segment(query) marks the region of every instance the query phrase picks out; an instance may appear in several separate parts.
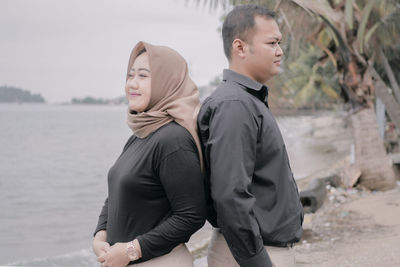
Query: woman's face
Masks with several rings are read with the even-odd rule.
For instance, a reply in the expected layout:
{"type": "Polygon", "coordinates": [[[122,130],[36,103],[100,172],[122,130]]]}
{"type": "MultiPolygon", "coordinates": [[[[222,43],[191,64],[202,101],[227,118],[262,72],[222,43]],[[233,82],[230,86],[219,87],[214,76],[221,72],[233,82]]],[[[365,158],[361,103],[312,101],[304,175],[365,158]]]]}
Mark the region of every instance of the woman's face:
{"type": "Polygon", "coordinates": [[[139,113],[145,111],[149,105],[151,94],[151,71],[150,73],[148,54],[144,52],[136,58],[128,74],[128,78],[126,84],[125,89],[128,100],[128,105],[129,109],[135,111],[139,113]]]}

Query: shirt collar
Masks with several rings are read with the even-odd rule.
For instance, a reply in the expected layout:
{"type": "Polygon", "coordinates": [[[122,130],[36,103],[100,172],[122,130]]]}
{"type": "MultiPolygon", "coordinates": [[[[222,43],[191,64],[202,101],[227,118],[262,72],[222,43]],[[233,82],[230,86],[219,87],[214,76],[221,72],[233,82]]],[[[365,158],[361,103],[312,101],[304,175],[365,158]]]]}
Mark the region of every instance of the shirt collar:
{"type": "MultiPolygon", "coordinates": [[[[223,81],[233,81],[241,85],[242,85],[248,89],[254,90],[253,92],[259,97],[261,101],[266,102],[267,102],[268,92],[268,87],[248,77],[238,73],[229,69],[224,69],[223,72],[223,81]]],[[[254,93],[250,92],[248,92],[252,94],[254,93]]]]}

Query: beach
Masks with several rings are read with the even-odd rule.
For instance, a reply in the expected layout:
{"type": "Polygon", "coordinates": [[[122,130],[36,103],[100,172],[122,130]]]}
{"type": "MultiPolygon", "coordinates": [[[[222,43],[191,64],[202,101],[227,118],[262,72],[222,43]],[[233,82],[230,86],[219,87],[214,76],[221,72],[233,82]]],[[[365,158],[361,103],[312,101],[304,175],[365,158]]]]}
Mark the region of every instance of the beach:
{"type": "Polygon", "coordinates": [[[400,188],[398,184],[395,189],[384,192],[372,192],[354,189],[344,190],[330,190],[325,203],[315,214],[307,215],[303,239],[295,248],[297,266],[333,266],[400,266],[400,188]]]}
{"type": "MultiPolygon", "coordinates": [[[[296,262],[299,267],[306,266],[347,267],[366,266],[400,266],[400,184],[395,189],[384,192],[375,192],[359,191],[355,189],[345,190],[329,190],[326,203],[314,214],[307,214],[305,218],[303,239],[295,247],[296,262]]],[[[206,244],[201,252],[193,254],[198,257],[195,261],[195,267],[207,267],[206,254],[206,244]]]]}
{"type": "MultiPolygon", "coordinates": [[[[327,185],[327,195],[322,207],[315,212],[306,214],[303,225],[304,231],[302,240],[294,246],[297,266],[400,266],[400,249],[398,245],[400,241],[400,183],[397,181],[397,187],[392,190],[384,192],[369,191],[364,188],[337,188],[327,185]]],[[[352,163],[353,159],[351,146],[352,142],[351,129],[346,114],[340,113],[312,116],[304,116],[299,118],[300,123],[307,124],[309,127],[302,127],[302,144],[291,144],[298,147],[294,150],[287,144],[289,154],[296,161],[292,162],[294,173],[301,173],[297,180],[300,191],[305,190],[313,179],[327,177],[333,174],[337,174],[352,163]],[[304,155],[299,163],[298,154],[301,150],[304,155]]],[[[194,235],[188,245],[196,258],[195,267],[207,267],[206,256],[207,246],[212,230],[210,225],[206,225],[203,229],[194,235]]],[[[280,125],[284,133],[286,125],[281,124],[286,120],[280,119],[280,125]]]]}

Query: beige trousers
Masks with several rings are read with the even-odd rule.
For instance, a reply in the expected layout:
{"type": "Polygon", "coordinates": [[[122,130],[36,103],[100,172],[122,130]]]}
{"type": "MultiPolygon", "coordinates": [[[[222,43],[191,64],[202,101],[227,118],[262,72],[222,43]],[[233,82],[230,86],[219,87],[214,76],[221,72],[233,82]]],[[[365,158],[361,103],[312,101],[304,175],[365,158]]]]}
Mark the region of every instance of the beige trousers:
{"type": "MultiPolygon", "coordinates": [[[[214,229],[208,250],[208,255],[207,259],[209,267],[240,267],[236,261],[232,255],[230,250],[225,239],[221,233],[214,229]]],[[[296,265],[295,261],[295,257],[293,248],[283,248],[279,247],[265,246],[265,248],[272,261],[276,267],[293,267],[296,265]]]]}
{"type": "Polygon", "coordinates": [[[142,267],[194,267],[193,262],[193,258],[191,254],[187,248],[185,244],[181,244],[176,247],[169,253],[165,255],[154,258],[145,262],[136,264],[129,265],[127,266],[142,267]]]}

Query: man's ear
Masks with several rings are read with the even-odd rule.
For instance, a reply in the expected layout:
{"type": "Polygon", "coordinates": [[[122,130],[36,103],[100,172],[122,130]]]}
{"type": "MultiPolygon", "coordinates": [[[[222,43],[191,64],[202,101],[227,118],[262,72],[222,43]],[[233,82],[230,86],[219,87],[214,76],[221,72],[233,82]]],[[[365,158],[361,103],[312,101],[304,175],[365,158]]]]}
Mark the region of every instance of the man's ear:
{"type": "Polygon", "coordinates": [[[239,58],[244,58],[245,56],[245,49],[246,43],[240,39],[235,39],[232,43],[232,58],[235,55],[241,57],[239,58]]]}

